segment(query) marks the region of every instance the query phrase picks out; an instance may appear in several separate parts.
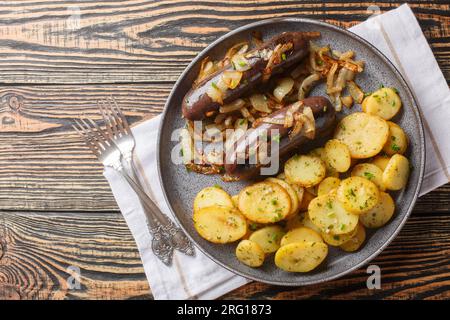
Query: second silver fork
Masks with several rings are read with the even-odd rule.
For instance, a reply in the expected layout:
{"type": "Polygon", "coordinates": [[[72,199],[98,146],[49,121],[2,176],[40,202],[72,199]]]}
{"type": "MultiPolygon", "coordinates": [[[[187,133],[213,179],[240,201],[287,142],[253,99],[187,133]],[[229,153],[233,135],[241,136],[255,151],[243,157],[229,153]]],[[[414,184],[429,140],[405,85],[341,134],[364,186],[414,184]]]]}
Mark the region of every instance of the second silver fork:
{"type": "Polygon", "coordinates": [[[135,182],[143,192],[141,199],[147,206],[152,208],[152,212],[148,213],[152,216],[147,218],[156,218],[162,230],[170,239],[175,249],[189,255],[194,255],[195,251],[191,242],[180,228],[159,209],[145,191],[145,189],[139,178],[138,170],[135,165],[133,159],[135,144],[135,140],[127,121],[119,106],[113,97],[105,101],[99,101],[98,106],[101,112],[106,125],[106,134],[118,147],[122,154],[122,160],[125,168],[135,182]]]}

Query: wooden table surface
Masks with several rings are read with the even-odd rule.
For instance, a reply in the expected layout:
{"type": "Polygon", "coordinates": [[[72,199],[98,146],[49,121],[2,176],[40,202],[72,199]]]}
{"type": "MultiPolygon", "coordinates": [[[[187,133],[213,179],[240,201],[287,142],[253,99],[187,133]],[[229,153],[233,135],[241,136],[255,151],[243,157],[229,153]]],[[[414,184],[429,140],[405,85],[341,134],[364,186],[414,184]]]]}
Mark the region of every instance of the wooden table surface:
{"type": "MultiPolygon", "coordinates": [[[[121,299],[152,298],[134,241],[118,209],[98,162],[71,129],[71,120],[80,114],[97,115],[93,102],[113,94],[134,123],[146,120],[160,113],[174,82],[193,57],[211,42],[228,31],[248,23],[277,16],[315,18],[345,27],[349,27],[367,19],[370,14],[369,5],[377,5],[382,12],[395,8],[404,1],[356,2],[352,0],[319,2],[315,1],[93,1],[32,0],[20,2],[4,1],[0,4],[0,299],[121,299]],[[69,290],[66,280],[70,275],[69,266],[80,267],[82,284],[79,290],[69,290]]],[[[226,299],[251,298],[299,299],[304,298],[384,298],[388,299],[431,298],[450,298],[450,185],[448,184],[419,199],[412,216],[397,238],[373,263],[382,267],[382,290],[367,290],[366,285],[367,274],[363,268],[341,279],[319,285],[297,288],[288,288],[252,283],[225,295],[226,299]]],[[[418,1],[409,1],[446,78],[450,78],[449,1],[418,1]]]]}

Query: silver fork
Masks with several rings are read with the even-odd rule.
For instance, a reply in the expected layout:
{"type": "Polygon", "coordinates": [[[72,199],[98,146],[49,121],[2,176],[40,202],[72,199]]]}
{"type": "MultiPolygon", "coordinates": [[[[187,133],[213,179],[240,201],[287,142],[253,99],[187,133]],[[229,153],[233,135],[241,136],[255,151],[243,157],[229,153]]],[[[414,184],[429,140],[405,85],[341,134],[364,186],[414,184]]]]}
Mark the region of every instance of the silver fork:
{"type": "MultiPolygon", "coordinates": [[[[95,122],[90,119],[86,120],[75,120],[76,125],[72,125],[73,127],[84,140],[87,145],[94,154],[105,167],[111,167],[123,176],[140,198],[145,194],[124,169],[121,160],[122,155],[120,151],[112,140],[107,137],[103,131],[99,128],[95,122]]],[[[167,235],[164,229],[154,216],[147,216],[147,221],[152,237],[152,251],[161,261],[167,265],[171,265],[173,254],[173,247],[171,239],[167,235]]],[[[142,202],[144,211],[153,212],[154,208],[149,206],[147,203],[142,202]]]]}
{"type": "Polygon", "coordinates": [[[180,228],[171,221],[154,203],[149,196],[145,193],[145,189],[138,177],[138,171],[133,160],[133,153],[135,146],[135,140],[127,121],[119,106],[112,96],[108,101],[99,101],[98,106],[101,112],[106,125],[106,134],[118,147],[122,154],[122,162],[128,173],[145,194],[141,200],[147,203],[154,208],[153,213],[169,236],[171,237],[174,248],[188,255],[194,255],[195,251],[191,242],[180,228]]]}

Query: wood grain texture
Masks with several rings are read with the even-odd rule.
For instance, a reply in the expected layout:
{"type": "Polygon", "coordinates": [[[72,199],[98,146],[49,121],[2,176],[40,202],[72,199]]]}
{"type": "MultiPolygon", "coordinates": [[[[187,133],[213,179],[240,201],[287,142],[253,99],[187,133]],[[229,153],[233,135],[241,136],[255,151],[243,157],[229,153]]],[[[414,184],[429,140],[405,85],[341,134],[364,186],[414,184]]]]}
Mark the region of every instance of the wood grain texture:
{"type": "MultiPolygon", "coordinates": [[[[195,55],[211,42],[230,30],[247,23],[276,16],[313,18],[348,27],[365,20],[371,13],[367,7],[376,4],[383,12],[399,6],[403,1],[362,2],[334,0],[325,4],[314,1],[138,1],[93,1],[32,0],[24,2],[2,2],[0,8],[0,299],[150,299],[151,295],[134,241],[115,203],[108,185],[102,174],[102,168],[70,127],[72,120],[82,114],[98,116],[94,101],[114,94],[132,124],[160,114],[174,81],[195,55]],[[81,290],[70,290],[66,280],[71,274],[69,266],[79,267],[81,272],[81,290]]],[[[285,288],[252,283],[226,295],[225,299],[379,298],[388,299],[450,299],[450,293],[450,183],[419,199],[411,218],[394,242],[373,262],[382,268],[382,290],[366,290],[366,271],[361,269],[339,280],[301,288],[285,288]]],[[[449,1],[408,1],[416,15],[446,78],[450,80],[449,1]]]]}
{"type": "Polygon", "coordinates": [[[118,210],[108,185],[102,174],[102,167],[71,126],[73,119],[85,115],[96,119],[100,117],[96,104],[97,100],[113,95],[124,110],[131,123],[135,123],[152,117],[161,112],[165,99],[169,92],[169,85],[116,85],[5,87],[0,88],[0,208],[15,210],[100,210],[105,211],[118,210]],[[10,100],[20,101],[18,109],[14,107],[10,100]]]}
{"type": "Polygon", "coordinates": [[[0,211],[0,237],[1,241],[0,272],[0,299],[104,299],[151,298],[149,288],[133,238],[120,213],[63,213],[45,212],[41,213],[0,211]],[[75,275],[68,267],[80,269],[80,288],[70,289],[70,277],[75,275]]]}
{"type": "MultiPolygon", "coordinates": [[[[0,299],[10,298],[23,299],[105,299],[152,298],[143,272],[140,260],[131,235],[122,217],[116,213],[60,213],[48,212],[38,213],[0,211],[2,250],[3,254],[0,260],[0,299]],[[67,279],[71,274],[68,270],[69,265],[80,269],[81,290],[68,289],[67,279]]],[[[395,240],[380,256],[370,263],[381,267],[381,282],[382,290],[367,290],[366,285],[367,275],[365,267],[337,280],[312,286],[293,288],[272,286],[254,282],[225,295],[222,299],[301,299],[305,298],[338,299],[350,298],[355,299],[369,298],[386,299],[450,299],[450,216],[446,214],[417,214],[410,219],[395,240]]]]}
{"type": "MultiPolygon", "coordinates": [[[[374,12],[367,9],[376,3],[338,0],[323,3],[316,1],[196,1],[179,0],[165,1],[92,1],[70,2],[61,0],[49,1],[32,0],[24,2],[7,2],[0,7],[0,83],[110,83],[125,82],[174,81],[196,54],[214,40],[231,30],[248,23],[274,17],[303,17],[323,20],[347,28],[367,19],[374,12]]],[[[450,32],[448,12],[450,8],[448,1],[420,1],[407,1],[415,13],[441,67],[447,78],[450,72],[450,46],[448,41],[450,32]]],[[[380,1],[376,4],[383,13],[396,7],[402,2],[380,1]]]]}

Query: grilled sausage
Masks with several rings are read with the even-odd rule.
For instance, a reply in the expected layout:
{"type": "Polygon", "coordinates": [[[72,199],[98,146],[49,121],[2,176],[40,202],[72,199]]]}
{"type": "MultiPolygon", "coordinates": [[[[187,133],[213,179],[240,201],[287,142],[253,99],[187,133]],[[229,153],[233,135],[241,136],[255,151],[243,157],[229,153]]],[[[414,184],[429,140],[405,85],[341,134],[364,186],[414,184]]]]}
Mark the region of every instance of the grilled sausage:
{"type": "MultiPolygon", "coordinates": [[[[226,90],[223,94],[223,104],[229,103],[244,95],[261,83],[269,76],[281,73],[304,58],[308,53],[308,41],[319,36],[319,33],[287,32],[279,35],[271,39],[256,49],[245,55],[247,59],[250,70],[244,71],[240,83],[236,88],[226,90]],[[263,54],[269,50],[273,50],[279,45],[288,44],[292,44],[292,48],[285,52],[282,56],[282,60],[277,63],[270,69],[268,74],[267,66],[268,62],[267,55],[263,54]]],[[[218,83],[224,72],[234,70],[233,64],[228,64],[199,83],[197,87],[190,90],[185,96],[182,103],[182,111],[185,118],[189,120],[201,120],[205,118],[207,112],[216,111],[220,108],[220,104],[212,100],[207,93],[208,88],[218,83]]]]}
{"type": "MultiPolygon", "coordinates": [[[[235,150],[245,150],[251,142],[252,138],[248,135],[257,136],[264,132],[267,134],[268,139],[271,139],[271,129],[277,129],[280,136],[280,143],[278,153],[280,159],[283,160],[286,156],[299,151],[299,147],[312,140],[310,140],[301,134],[295,135],[291,140],[287,136],[292,128],[286,128],[282,125],[263,122],[256,127],[254,133],[248,132],[236,142],[235,150]]],[[[303,100],[303,106],[300,110],[305,107],[310,107],[313,112],[315,120],[315,140],[329,134],[334,128],[336,120],[335,111],[328,99],[320,96],[310,97],[303,100]]],[[[261,167],[260,165],[242,164],[237,164],[237,154],[227,154],[227,160],[225,165],[226,179],[235,180],[250,178],[258,174],[261,167]]],[[[289,106],[288,106],[271,114],[269,117],[273,119],[284,119],[289,106]]]]}

